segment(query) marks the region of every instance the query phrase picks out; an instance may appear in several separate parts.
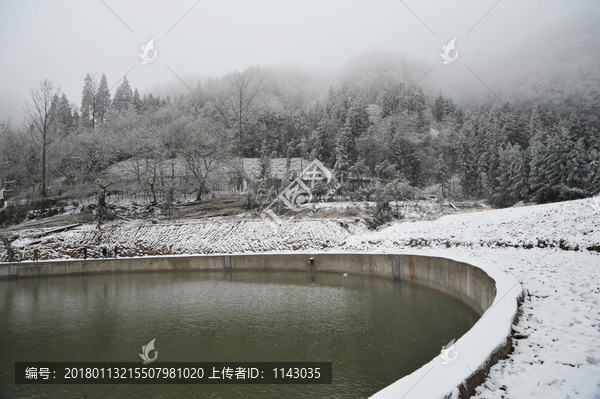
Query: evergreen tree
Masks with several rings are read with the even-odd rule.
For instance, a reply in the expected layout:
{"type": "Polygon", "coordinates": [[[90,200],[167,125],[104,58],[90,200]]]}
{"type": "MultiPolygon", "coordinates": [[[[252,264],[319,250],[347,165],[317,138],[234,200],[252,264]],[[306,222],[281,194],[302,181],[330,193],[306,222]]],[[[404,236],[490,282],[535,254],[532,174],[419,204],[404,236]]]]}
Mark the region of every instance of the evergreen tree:
{"type": "Polygon", "coordinates": [[[529,120],[529,135],[532,140],[540,134],[542,133],[543,127],[540,111],[538,102],[533,107],[531,116],[529,120]]]}
{"type": "Polygon", "coordinates": [[[333,87],[330,87],[329,89],[327,102],[326,104],[325,111],[326,113],[330,118],[334,116],[334,111],[336,107],[335,102],[336,104],[336,96],[333,87]]]}
{"type": "Polygon", "coordinates": [[[504,116],[504,121],[502,129],[502,135],[509,143],[513,145],[517,144],[522,147],[526,148],[529,138],[527,132],[528,129],[518,114],[512,112],[504,116]]]}
{"type": "Polygon", "coordinates": [[[499,159],[497,177],[498,183],[494,192],[489,201],[495,206],[504,207],[512,205],[509,194],[511,175],[511,158],[510,160],[512,146],[509,142],[506,149],[501,149],[498,153],[499,159]]]}
{"type": "Polygon", "coordinates": [[[523,199],[527,191],[527,173],[525,152],[521,149],[519,145],[514,145],[509,151],[510,172],[508,188],[508,194],[513,204],[523,199]]]}
{"type": "Polygon", "coordinates": [[[122,113],[126,111],[133,106],[133,93],[126,76],[123,79],[123,81],[117,88],[113,99],[112,106],[117,113],[122,113]]]}
{"type": "Polygon", "coordinates": [[[589,163],[587,161],[587,155],[584,146],[584,138],[580,137],[575,143],[569,143],[571,148],[567,155],[565,164],[566,178],[566,183],[569,187],[581,189],[584,189],[585,182],[588,180],[589,163]]]}
{"type": "Polygon", "coordinates": [[[590,161],[589,168],[590,174],[589,172],[587,181],[589,189],[591,193],[596,195],[600,195],[600,152],[594,147],[590,152],[589,157],[590,161]]]}
{"type": "Polygon", "coordinates": [[[435,100],[432,112],[435,121],[439,122],[443,122],[445,116],[445,112],[444,108],[445,104],[444,98],[440,92],[440,94],[435,100]]]}
{"type": "Polygon", "coordinates": [[[475,157],[471,150],[471,146],[467,141],[466,137],[464,135],[459,138],[458,147],[458,158],[457,163],[459,180],[465,197],[473,196],[476,192],[477,178],[475,163],[475,157]]]}
{"type": "Polygon", "coordinates": [[[98,86],[95,78],[88,73],[87,74],[84,80],[84,86],[82,96],[82,101],[80,111],[80,115],[82,123],[85,127],[95,127],[97,115],[96,116],[97,108],[97,99],[96,95],[98,86]]]}
{"type": "Polygon", "coordinates": [[[365,161],[362,157],[360,157],[355,164],[351,167],[349,171],[352,178],[356,180],[358,183],[361,187],[365,176],[369,174],[370,169],[366,166],[365,161]]]}
{"type": "Polygon", "coordinates": [[[421,186],[423,182],[421,167],[421,158],[420,153],[414,145],[404,138],[397,134],[392,143],[394,155],[394,162],[398,167],[398,173],[409,181],[412,186],[421,186]]]}
{"type": "Polygon", "coordinates": [[[143,105],[137,88],[135,88],[134,91],[132,100],[132,104],[137,113],[141,113],[143,110],[143,105]]]}
{"type": "Polygon", "coordinates": [[[416,131],[419,133],[427,133],[429,130],[429,125],[425,115],[426,109],[426,99],[424,94],[420,86],[417,94],[415,104],[417,116],[416,131]]]}
{"type": "Polygon", "coordinates": [[[531,188],[536,202],[544,203],[559,200],[560,186],[566,182],[565,167],[564,162],[565,156],[564,146],[562,138],[563,134],[557,132],[548,138],[547,145],[538,144],[537,150],[532,160],[532,170],[534,173],[534,178],[531,182],[531,188]]]}
{"type": "Polygon", "coordinates": [[[351,128],[349,120],[344,127],[339,133],[337,138],[335,152],[335,160],[334,171],[339,182],[346,182],[350,165],[349,162],[348,146],[351,140],[351,128]]]}
{"type": "Polygon", "coordinates": [[[397,114],[400,106],[400,93],[402,88],[394,85],[390,85],[385,87],[383,92],[381,104],[381,114],[382,118],[386,118],[393,115],[397,114]]]}
{"type": "Polygon", "coordinates": [[[96,95],[96,113],[97,123],[104,124],[108,115],[108,110],[111,104],[110,93],[107,81],[105,74],[102,74],[101,80],[96,95]]]}
{"type": "Polygon", "coordinates": [[[440,185],[442,192],[442,197],[444,198],[448,189],[449,170],[444,159],[443,154],[440,154],[438,158],[438,162],[436,170],[436,182],[440,185]]]}
{"type": "Polygon", "coordinates": [[[57,121],[60,126],[61,131],[63,136],[66,136],[75,125],[75,120],[73,116],[71,105],[69,101],[63,92],[58,103],[57,112],[57,121]]]}
{"type": "Polygon", "coordinates": [[[365,106],[355,106],[349,116],[351,120],[351,127],[352,135],[355,141],[361,136],[366,133],[370,125],[369,115],[365,106]]]}

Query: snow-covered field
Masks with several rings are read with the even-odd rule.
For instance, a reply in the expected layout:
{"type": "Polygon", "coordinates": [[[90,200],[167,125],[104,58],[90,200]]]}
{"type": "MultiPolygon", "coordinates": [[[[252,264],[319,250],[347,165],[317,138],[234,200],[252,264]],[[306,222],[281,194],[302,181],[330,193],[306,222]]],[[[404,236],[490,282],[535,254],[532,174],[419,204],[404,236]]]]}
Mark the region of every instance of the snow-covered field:
{"type": "MultiPolygon", "coordinates": [[[[120,245],[125,256],[138,256],[150,254],[235,253],[293,251],[301,250],[316,251],[397,253],[409,251],[416,254],[441,256],[478,264],[492,265],[515,277],[521,284],[526,295],[514,340],[515,352],[493,367],[486,382],[478,388],[477,398],[495,399],[538,398],[600,398],[600,214],[591,207],[591,199],[496,210],[483,210],[444,216],[437,220],[396,223],[375,231],[369,231],[361,221],[327,219],[307,220],[286,220],[279,224],[263,220],[242,218],[189,223],[153,224],[139,221],[107,226],[100,233],[91,226],[42,237],[38,245],[44,258],[79,257],[79,249],[86,244],[95,257],[100,246],[120,245]]],[[[34,240],[24,233],[12,246],[21,250],[34,240]]]]}

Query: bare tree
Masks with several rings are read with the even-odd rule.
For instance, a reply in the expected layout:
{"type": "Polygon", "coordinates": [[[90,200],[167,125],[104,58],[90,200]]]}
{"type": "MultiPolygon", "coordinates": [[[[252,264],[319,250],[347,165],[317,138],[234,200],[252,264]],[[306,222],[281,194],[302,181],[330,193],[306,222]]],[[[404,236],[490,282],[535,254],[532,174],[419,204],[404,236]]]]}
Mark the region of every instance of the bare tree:
{"type": "Polygon", "coordinates": [[[227,138],[224,129],[220,126],[201,118],[187,129],[186,141],[186,145],[182,152],[184,158],[189,169],[197,180],[198,186],[196,201],[202,200],[202,193],[205,187],[208,176],[217,169],[220,163],[227,154],[227,138]]]}
{"type": "Polygon", "coordinates": [[[114,159],[114,150],[110,142],[112,138],[104,134],[98,135],[93,133],[92,129],[85,129],[73,138],[72,144],[73,148],[70,158],[74,160],[79,164],[82,175],[82,180],[93,183],[93,191],[98,195],[98,228],[100,228],[103,219],[107,219],[114,216],[106,207],[106,199],[107,189],[113,182],[108,180],[111,177],[101,173],[114,159]]]}
{"type": "Polygon", "coordinates": [[[141,129],[133,134],[131,138],[137,141],[132,144],[130,149],[133,156],[130,159],[132,170],[141,188],[149,191],[152,197],[151,205],[158,205],[156,190],[159,183],[164,161],[164,151],[159,134],[155,129],[141,129]]]}
{"type": "Polygon", "coordinates": [[[132,158],[131,161],[132,169],[140,185],[144,189],[147,187],[152,197],[151,205],[157,205],[156,186],[159,181],[160,173],[160,168],[162,168],[163,160],[161,156],[155,153],[156,154],[145,154],[142,156],[132,158]]]}
{"type": "MultiPolygon", "coordinates": [[[[228,108],[232,110],[235,117],[234,125],[237,125],[237,154],[239,158],[240,167],[242,172],[244,171],[243,161],[244,131],[244,119],[246,118],[252,102],[258,93],[260,88],[260,83],[254,70],[246,70],[243,72],[236,72],[230,83],[231,87],[231,94],[227,101],[228,108]]],[[[238,183],[238,189],[242,187],[241,180],[238,183]]]]}
{"type": "Polygon", "coordinates": [[[24,122],[24,126],[30,135],[34,144],[41,154],[41,181],[42,211],[45,210],[47,195],[47,155],[48,149],[56,135],[57,128],[56,123],[60,89],[54,86],[54,83],[44,78],[40,83],[39,87],[30,90],[30,100],[25,100],[25,105],[23,109],[25,114],[24,122]]]}

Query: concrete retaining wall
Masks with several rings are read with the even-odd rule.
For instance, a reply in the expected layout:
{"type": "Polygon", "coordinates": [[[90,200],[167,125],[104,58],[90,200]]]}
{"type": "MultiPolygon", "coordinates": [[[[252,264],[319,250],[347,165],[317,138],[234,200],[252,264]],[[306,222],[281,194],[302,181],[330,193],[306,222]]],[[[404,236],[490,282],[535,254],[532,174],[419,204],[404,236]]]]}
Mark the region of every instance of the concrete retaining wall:
{"type": "Polygon", "coordinates": [[[333,272],[375,276],[398,279],[412,282],[442,291],[461,300],[481,314],[491,305],[496,294],[495,281],[479,268],[449,259],[412,255],[342,254],[295,254],[262,254],[219,256],[191,256],[169,257],[123,258],[100,260],[96,259],[90,260],[47,261],[0,264],[0,279],[107,273],[144,272],[181,270],[198,270],[213,271],[228,268],[232,270],[280,270],[333,272]],[[314,260],[314,264],[310,266],[308,260],[311,256],[314,260]]]}

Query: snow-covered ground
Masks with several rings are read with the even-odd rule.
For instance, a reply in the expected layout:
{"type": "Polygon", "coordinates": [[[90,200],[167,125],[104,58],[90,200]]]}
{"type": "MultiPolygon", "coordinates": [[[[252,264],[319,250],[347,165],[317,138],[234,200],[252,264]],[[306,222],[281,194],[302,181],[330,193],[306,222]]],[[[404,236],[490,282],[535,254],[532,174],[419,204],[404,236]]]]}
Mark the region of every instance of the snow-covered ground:
{"type": "Polygon", "coordinates": [[[486,382],[478,388],[476,398],[496,399],[537,398],[600,398],[600,252],[600,215],[590,207],[590,201],[583,200],[560,203],[446,216],[436,221],[396,224],[375,233],[369,233],[350,238],[343,248],[354,251],[398,252],[409,247],[411,253],[435,255],[462,260],[476,264],[493,264],[520,281],[526,294],[518,324],[515,328],[514,353],[493,367],[486,382]]]}
{"type": "MultiPolygon", "coordinates": [[[[190,223],[152,225],[146,222],[130,222],[108,227],[100,233],[91,226],[43,237],[38,245],[44,257],[57,258],[79,256],[79,249],[84,245],[94,249],[119,244],[127,257],[149,254],[236,253],[291,251],[295,250],[394,253],[407,252],[451,258],[476,264],[492,265],[519,280],[526,294],[518,324],[515,328],[514,353],[493,367],[486,382],[478,388],[477,398],[495,399],[538,398],[600,398],[600,214],[591,207],[591,199],[543,205],[519,207],[500,210],[482,210],[444,216],[437,220],[396,223],[376,231],[369,231],[361,221],[325,219],[309,220],[285,220],[280,224],[259,219],[219,220],[190,223]]],[[[21,251],[33,238],[24,233],[12,246],[21,251]]]]}

